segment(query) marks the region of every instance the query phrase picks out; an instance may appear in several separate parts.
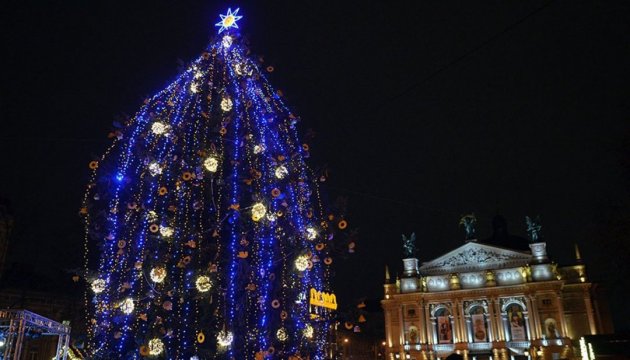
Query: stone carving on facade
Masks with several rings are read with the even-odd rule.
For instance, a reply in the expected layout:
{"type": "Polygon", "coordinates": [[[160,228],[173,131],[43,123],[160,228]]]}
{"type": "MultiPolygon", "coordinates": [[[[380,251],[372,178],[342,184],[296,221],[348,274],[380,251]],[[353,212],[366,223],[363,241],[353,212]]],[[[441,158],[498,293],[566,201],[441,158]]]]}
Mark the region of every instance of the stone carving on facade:
{"type": "Polygon", "coordinates": [[[471,301],[464,301],[463,304],[464,311],[465,315],[470,315],[471,310],[475,308],[480,306],[484,309],[484,313],[488,313],[488,304],[486,300],[475,300],[471,301]]]}
{"type": "Polygon", "coordinates": [[[461,284],[464,289],[477,288],[485,286],[485,272],[470,272],[468,273],[462,273],[459,275],[461,284]]]}
{"type": "Polygon", "coordinates": [[[449,282],[448,275],[445,275],[441,276],[430,276],[428,277],[427,286],[427,290],[430,291],[444,291],[449,290],[449,282]]]}
{"type": "Polygon", "coordinates": [[[527,310],[527,307],[525,303],[525,298],[523,297],[508,297],[504,298],[501,298],[500,301],[501,312],[504,313],[506,312],[509,305],[516,304],[521,306],[524,312],[528,311],[527,310]]]}
{"type": "Polygon", "coordinates": [[[436,312],[440,310],[441,309],[445,309],[449,314],[450,317],[451,315],[451,304],[447,303],[433,303],[429,305],[430,314],[432,318],[436,318],[436,312]]]}
{"type": "Polygon", "coordinates": [[[473,243],[469,243],[453,252],[423,265],[420,271],[430,274],[436,273],[436,270],[442,273],[451,272],[449,273],[458,272],[480,270],[491,268],[497,268],[512,267],[527,264],[531,257],[529,254],[524,254],[512,251],[495,248],[490,246],[473,243]]]}

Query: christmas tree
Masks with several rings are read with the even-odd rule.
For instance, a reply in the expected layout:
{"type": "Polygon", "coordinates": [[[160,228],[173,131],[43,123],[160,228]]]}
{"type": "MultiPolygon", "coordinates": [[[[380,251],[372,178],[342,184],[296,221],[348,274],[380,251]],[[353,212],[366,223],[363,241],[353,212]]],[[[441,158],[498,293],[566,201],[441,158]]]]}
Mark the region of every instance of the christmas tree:
{"type": "Polygon", "coordinates": [[[304,163],[309,153],[309,144],[300,142],[296,127],[300,119],[283,104],[281,93],[270,86],[264,74],[274,69],[262,66],[251,57],[238,30],[239,13],[237,9],[221,16],[218,35],[201,55],[169,86],[144,102],[140,110],[111,134],[113,142],[104,155],[89,164],[93,171],[81,212],[86,222],[86,278],[88,282],[89,351],[95,359],[137,359],[141,358],[188,359],[324,359],[331,319],[325,308],[315,307],[309,302],[309,294],[329,291],[334,232],[344,230],[348,224],[340,215],[322,207],[317,183],[320,178],[304,163]]]}

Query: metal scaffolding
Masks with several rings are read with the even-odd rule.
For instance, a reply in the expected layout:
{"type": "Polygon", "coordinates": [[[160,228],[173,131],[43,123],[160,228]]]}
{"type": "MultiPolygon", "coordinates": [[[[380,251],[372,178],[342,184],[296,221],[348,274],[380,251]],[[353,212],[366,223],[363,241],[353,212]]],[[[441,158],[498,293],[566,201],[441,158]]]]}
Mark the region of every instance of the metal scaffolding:
{"type": "Polygon", "coordinates": [[[60,323],[26,310],[0,310],[0,330],[3,334],[5,339],[3,356],[2,360],[19,360],[24,342],[25,334],[31,330],[41,331],[41,335],[54,336],[58,336],[57,350],[54,360],[66,360],[68,355],[68,348],[70,337],[70,326],[65,324],[60,323]]]}

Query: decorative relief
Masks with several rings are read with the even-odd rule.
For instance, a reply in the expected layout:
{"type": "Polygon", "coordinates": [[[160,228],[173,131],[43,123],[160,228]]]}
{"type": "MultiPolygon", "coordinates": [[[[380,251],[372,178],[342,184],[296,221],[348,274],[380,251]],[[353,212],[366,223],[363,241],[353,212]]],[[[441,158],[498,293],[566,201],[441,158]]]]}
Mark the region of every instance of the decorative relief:
{"type": "Polygon", "coordinates": [[[449,303],[431,303],[433,304],[429,304],[429,308],[431,316],[431,317],[435,317],[437,312],[441,309],[445,309],[450,317],[451,313],[451,304],[449,303]]]}
{"type": "Polygon", "coordinates": [[[491,251],[481,248],[471,248],[447,259],[439,263],[438,266],[445,267],[452,267],[464,265],[504,261],[516,258],[515,256],[491,251]]]}
{"type": "Polygon", "coordinates": [[[508,306],[512,304],[516,304],[522,307],[522,309],[526,312],[527,308],[525,304],[525,298],[521,296],[522,297],[512,297],[500,298],[500,302],[501,310],[504,314],[507,310],[508,306]]]}
{"type": "Polygon", "coordinates": [[[485,276],[485,272],[472,272],[470,273],[463,273],[459,274],[460,282],[464,289],[484,287],[486,281],[485,276]]]}
{"type": "Polygon", "coordinates": [[[497,281],[499,285],[511,285],[520,284],[526,281],[523,276],[522,269],[518,268],[512,269],[502,269],[496,271],[497,281]]]}
{"type": "Polygon", "coordinates": [[[488,304],[486,300],[475,300],[471,301],[464,301],[463,304],[464,311],[465,315],[470,315],[471,310],[476,307],[481,307],[484,309],[484,313],[488,314],[488,304]]]}
{"type": "Polygon", "coordinates": [[[429,276],[427,279],[427,290],[431,292],[440,291],[444,291],[449,290],[449,283],[450,277],[448,276],[429,276]]]}
{"type": "Polygon", "coordinates": [[[480,269],[511,267],[520,265],[524,265],[531,259],[530,255],[513,251],[496,248],[491,246],[469,243],[444,256],[424,264],[421,268],[421,272],[428,274],[446,273],[450,273],[473,269],[480,269]]]}

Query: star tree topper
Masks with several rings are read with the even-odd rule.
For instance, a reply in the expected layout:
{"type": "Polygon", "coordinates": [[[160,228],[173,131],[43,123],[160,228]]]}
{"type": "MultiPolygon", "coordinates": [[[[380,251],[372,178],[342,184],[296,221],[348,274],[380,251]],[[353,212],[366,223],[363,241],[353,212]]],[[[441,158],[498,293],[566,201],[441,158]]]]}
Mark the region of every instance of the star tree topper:
{"type": "Polygon", "coordinates": [[[240,8],[237,8],[233,13],[231,9],[232,8],[228,8],[226,15],[220,14],[221,21],[215,24],[216,27],[220,27],[218,33],[221,34],[222,32],[231,28],[239,29],[237,22],[239,20],[243,17],[238,15],[240,8]]]}

